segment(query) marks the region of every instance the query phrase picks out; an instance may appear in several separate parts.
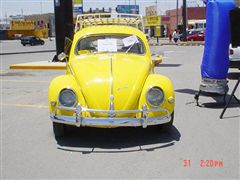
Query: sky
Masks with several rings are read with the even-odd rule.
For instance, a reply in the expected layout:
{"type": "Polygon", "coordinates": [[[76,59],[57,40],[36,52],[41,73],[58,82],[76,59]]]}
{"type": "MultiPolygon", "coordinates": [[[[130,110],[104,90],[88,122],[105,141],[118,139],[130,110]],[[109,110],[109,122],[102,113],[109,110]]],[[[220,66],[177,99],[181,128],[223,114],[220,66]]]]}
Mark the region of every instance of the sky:
{"type": "MultiPolygon", "coordinates": [[[[5,16],[21,14],[27,15],[32,14],[38,14],[45,13],[54,12],[54,0],[0,0],[0,19],[7,17],[5,16]]],[[[129,4],[129,1],[132,6],[135,2],[135,0],[83,0],[84,8],[84,10],[88,10],[90,7],[94,9],[97,8],[101,9],[102,8],[108,9],[109,7],[114,8],[118,5],[129,4]]],[[[176,8],[176,4],[177,0],[157,0],[158,4],[158,10],[159,14],[164,14],[165,10],[172,9],[176,8]]],[[[140,7],[140,13],[145,16],[145,7],[153,5],[155,5],[156,0],[136,0],[136,2],[140,7]]],[[[198,5],[202,6],[203,4],[201,0],[187,0],[188,7],[189,6],[194,6],[198,5]]],[[[179,6],[181,6],[183,0],[179,0],[179,6]]]]}

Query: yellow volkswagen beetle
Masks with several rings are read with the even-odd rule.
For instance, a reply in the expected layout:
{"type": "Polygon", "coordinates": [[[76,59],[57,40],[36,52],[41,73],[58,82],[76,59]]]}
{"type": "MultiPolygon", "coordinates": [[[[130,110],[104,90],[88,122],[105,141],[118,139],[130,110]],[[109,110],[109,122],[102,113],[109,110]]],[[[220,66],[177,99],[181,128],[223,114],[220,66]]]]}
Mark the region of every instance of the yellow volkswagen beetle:
{"type": "Polygon", "coordinates": [[[148,43],[145,34],[136,28],[122,25],[100,25],[96,26],[87,27],[75,33],[70,52],[67,61],[66,74],[55,78],[51,83],[49,89],[49,96],[50,116],[53,123],[53,130],[56,137],[64,135],[66,125],[71,125],[79,127],[92,127],[105,128],[128,127],[141,127],[145,128],[154,125],[160,125],[164,128],[168,128],[172,126],[174,114],[174,91],[171,81],[166,77],[158,74],[154,74],[154,67],[148,43]]]}

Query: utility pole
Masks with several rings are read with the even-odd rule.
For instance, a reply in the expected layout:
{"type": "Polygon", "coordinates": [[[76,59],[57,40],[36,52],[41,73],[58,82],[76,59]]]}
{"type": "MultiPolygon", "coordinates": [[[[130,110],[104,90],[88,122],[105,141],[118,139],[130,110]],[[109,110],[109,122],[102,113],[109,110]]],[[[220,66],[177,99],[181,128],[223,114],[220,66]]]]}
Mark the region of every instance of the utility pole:
{"type": "Polygon", "coordinates": [[[137,0],[134,1],[135,9],[134,7],[135,14],[137,14],[136,1],[137,0]]]}
{"type": "Polygon", "coordinates": [[[186,32],[187,24],[187,20],[186,13],[187,7],[186,0],[183,0],[183,6],[182,10],[183,24],[182,29],[183,33],[182,31],[183,37],[183,41],[187,41],[187,37],[185,36],[187,36],[186,32]]]}
{"type": "Polygon", "coordinates": [[[158,14],[158,0],[155,1],[156,10],[157,16],[158,14]]]}
{"type": "Polygon", "coordinates": [[[6,24],[8,23],[7,12],[5,12],[6,24]]]}
{"type": "Polygon", "coordinates": [[[176,29],[178,29],[178,12],[179,0],[177,0],[176,5],[176,29]]]}
{"type": "Polygon", "coordinates": [[[40,2],[40,6],[41,16],[42,14],[42,0],[40,2]]]}
{"type": "Polygon", "coordinates": [[[130,13],[130,0],[129,0],[128,10],[130,13]]]}
{"type": "Polygon", "coordinates": [[[84,0],[82,0],[82,14],[84,14],[84,0]]]}

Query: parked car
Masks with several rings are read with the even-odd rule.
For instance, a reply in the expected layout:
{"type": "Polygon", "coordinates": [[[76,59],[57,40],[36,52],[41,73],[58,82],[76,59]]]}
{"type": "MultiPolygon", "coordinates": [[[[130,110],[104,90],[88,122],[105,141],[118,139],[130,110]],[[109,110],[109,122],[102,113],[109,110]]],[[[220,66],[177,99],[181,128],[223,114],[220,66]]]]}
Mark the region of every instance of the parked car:
{"type": "MultiPolygon", "coordinates": [[[[203,29],[190,29],[192,30],[187,30],[186,32],[187,34],[186,33],[187,37],[190,36],[203,32],[203,29]]],[[[183,41],[183,34],[180,34],[179,37],[180,41],[183,41]]]]}
{"type": "Polygon", "coordinates": [[[21,38],[21,44],[24,46],[28,44],[32,46],[35,45],[44,45],[44,40],[41,39],[37,37],[33,36],[28,36],[21,38]]]}
{"type": "MultiPolygon", "coordinates": [[[[154,63],[151,57],[150,49],[145,34],[137,28],[124,25],[105,25],[98,25],[85,27],[76,32],[73,39],[72,45],[67,47],[71,47],[69,54],[61,53],[59,56],[59,60],[67,59],[67,66],[66,75],[62,75],[52,80],[49,89],[49,99],[50,117],[53,123],[53,129],[55,137],[64,136],[66,125],[81,127],[114,128],[119,127],[141,127],[145,128],[153,125],[160,126],[166,130],[172,127],[174,116],[174,91],[171,81],[166,77],[162,75],[154,73],[154,63]]],[[[102,21],[95,20],[94,23],[102,21]]]]}
{"type": "Polygon", "coordinates": [[[230,43],[229,51],[229,55],[230,65],[231,68],[240,68],[240,47],[235,48],[234,49],[230,43]]]}
{"type": "Polygon", "coordinates": [[[192,34],[189,34],[187,37],[187,41],[204,41],[205,37],[205,36],[204,32],[200,32],[198,33],[190,35],[192,34]]]}

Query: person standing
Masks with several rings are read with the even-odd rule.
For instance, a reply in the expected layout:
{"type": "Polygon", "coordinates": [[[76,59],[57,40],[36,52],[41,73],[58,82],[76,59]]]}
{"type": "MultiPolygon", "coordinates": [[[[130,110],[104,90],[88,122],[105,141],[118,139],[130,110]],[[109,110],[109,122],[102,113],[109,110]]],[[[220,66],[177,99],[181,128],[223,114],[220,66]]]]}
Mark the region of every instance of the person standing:
{"type": "Polygon", "coordinates": [[[172,41],[172,35],[173,34],[169,33],[169,43],[173,42],[172,41]]]}
{"type": "Polygon", "coordinates": [[[174,41],[176,44],[179,38],[179,35],[177,29],[175,29],[172,35],[174,41]]]}

